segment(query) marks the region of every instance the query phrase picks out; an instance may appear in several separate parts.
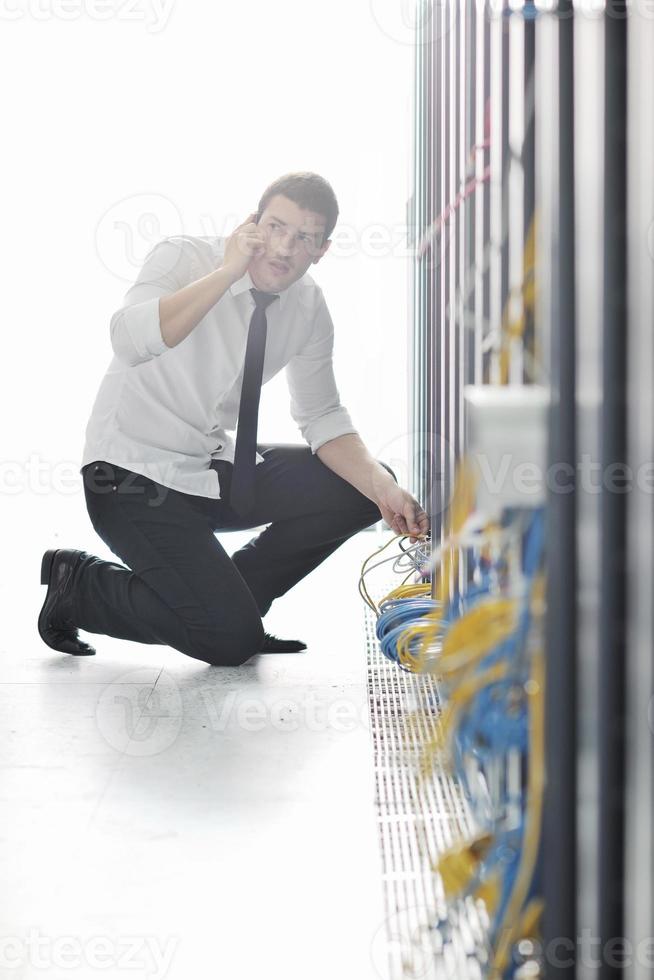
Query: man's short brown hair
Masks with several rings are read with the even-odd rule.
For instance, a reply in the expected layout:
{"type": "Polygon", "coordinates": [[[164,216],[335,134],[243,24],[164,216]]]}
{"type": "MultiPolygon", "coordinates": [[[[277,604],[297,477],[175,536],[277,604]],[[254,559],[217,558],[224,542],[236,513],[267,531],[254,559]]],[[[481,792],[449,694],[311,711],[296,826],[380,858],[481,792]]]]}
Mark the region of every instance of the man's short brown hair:
{"type": "Polygon", "coordinates": [[[328,239],[337,221],[339,210],[337,200],[334,192],[327,180],[317,174],[310,172],[294,172],[282,176],[269,185],[264,192],[259,202],[258,211],[261,215],[269,202],[275,195],[282,195],[291,200],[300,207],[321,214],[325,219],[326,225],[323,237],[323,243],[328,239]]]}

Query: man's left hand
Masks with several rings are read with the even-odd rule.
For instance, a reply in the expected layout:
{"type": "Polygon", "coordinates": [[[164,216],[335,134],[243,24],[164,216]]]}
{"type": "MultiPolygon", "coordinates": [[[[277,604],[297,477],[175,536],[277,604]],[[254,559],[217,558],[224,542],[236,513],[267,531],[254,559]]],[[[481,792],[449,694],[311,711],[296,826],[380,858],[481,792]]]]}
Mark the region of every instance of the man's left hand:
{"type": "Polygon", "coordinates": [[[384,519],[396,534],[409,534],[411,543],[415,543],[420,537],[425,535],[431,526],[428,515],[418,502],[410,493],[399,486],[393,481],[391,485],[380,490],[376,502],[384,519]]]}

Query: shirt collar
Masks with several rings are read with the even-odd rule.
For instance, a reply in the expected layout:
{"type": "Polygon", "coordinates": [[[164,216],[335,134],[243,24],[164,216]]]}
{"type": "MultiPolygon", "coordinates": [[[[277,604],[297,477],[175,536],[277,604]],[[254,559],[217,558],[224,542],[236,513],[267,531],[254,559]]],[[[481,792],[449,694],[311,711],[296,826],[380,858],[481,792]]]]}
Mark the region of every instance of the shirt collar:
{"type": "MultiPolygon", "coordinates": [[[[255,287],[248,270],[242,277],[231,285],[230,289],[230,293],[235,296],[250,289],[255,287]]],[[[293,284],[276,293],[280,297],[279,309],[282,314],[290,289],[293,284]]]]}

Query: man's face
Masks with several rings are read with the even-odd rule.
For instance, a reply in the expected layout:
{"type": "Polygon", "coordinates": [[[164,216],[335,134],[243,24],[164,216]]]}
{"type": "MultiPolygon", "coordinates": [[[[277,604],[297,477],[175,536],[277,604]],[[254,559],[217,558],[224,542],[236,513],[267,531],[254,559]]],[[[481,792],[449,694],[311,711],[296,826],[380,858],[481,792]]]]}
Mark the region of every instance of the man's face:
{"type": "Polygon", "coordinates": [[[256,288],[270,292],[280,292],[304,275],[310,265],[318,262],[332,241],[322,242],[326,222],[324,216],[301,207],[283,195],[275,195],[269,202],[261,216],[258,224],[266,242],[265,251],[253,258],[248,267],[248,271],[256,288]]]}

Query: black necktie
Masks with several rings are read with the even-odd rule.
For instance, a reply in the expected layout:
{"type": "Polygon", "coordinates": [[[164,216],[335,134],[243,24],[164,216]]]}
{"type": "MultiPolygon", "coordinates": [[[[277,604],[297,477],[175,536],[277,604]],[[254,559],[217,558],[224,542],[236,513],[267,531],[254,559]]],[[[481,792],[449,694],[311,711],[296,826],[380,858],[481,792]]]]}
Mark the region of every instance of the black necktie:
{"type": "Polygon", "coordinates": [[[266,309],[279,295],[250,288],[256,305],[250,321],[246,349],[238,419],[236,444],[230,491],[230,505],[238,514],[245,515],[254,505],[254,491],[256,456],[256,445],[258,414],[265,349],[267,328],[266,309]]]}

